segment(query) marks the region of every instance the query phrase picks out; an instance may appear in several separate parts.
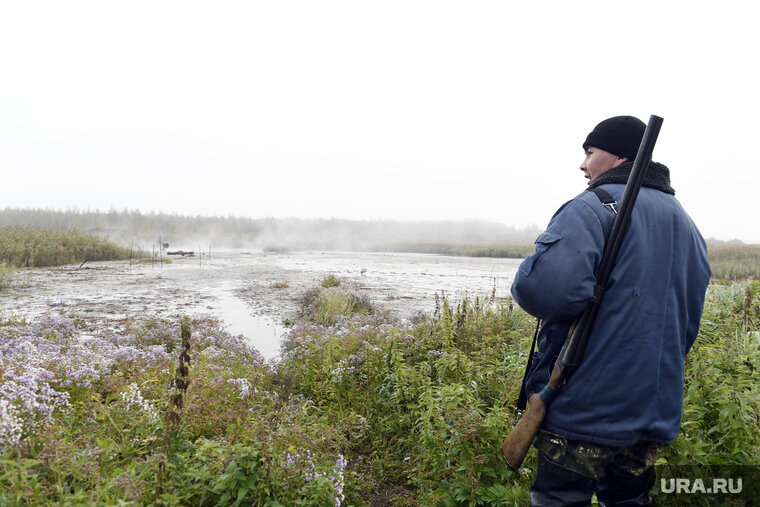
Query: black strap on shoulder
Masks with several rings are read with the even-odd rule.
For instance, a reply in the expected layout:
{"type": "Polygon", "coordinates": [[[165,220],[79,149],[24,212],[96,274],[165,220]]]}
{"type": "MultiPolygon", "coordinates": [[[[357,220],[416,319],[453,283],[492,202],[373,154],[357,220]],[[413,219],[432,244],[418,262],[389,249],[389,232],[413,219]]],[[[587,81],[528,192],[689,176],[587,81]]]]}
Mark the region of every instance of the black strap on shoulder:
{"type": "Polygon", "coordinates": [[[608,207],[616,216],[617,214],[617,202],[609,193],[604,190],[600,188],[592,188],[587,190],[596,195],[604,206],[608,207]]]}
{"type": "Polygon", "coordinates": [[[533,340],[527,362],[525,371],[522,382],[518,399],[516,402],[516,406],[519,411],[525,410],[527,403],[526,383],[527,377],[531,367],[537,339],[541,324],[541,319],[537,319],[536,329],[535,330],[533,340]]]}

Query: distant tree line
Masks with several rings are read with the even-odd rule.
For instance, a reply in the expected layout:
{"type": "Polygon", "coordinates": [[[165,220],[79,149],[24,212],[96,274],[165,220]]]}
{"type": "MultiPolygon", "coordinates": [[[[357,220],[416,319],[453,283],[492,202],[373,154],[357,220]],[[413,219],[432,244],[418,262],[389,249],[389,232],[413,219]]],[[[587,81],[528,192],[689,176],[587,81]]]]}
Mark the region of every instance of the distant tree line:
{"type": "Polygon", "coordinates": [[[215,248],[246,248],[270,250],[328,250],[395,251],[498,256],[516,256],[513,245],[531,245],[540,231],[536,227],[518,228],[500,223],[478,220],[436,221],[415,221],[273,218],[251,218],[232,216],[195,216],[126,210],[95,211],[7,208],[0,210],[0,226],[27,226],[57,230],[76,230],[92,234],[126,247],[132,246],[150,251],[151,245],[170,244],[169,248],[193,248],[211,246],[215,248]]]}
{"type": "Polygon", "coordinates": [[[175,214],[155,213],[143,213],[138,210],[111,210],[107,212],[95,211],[6,208],[0,211],[0,226],[28,226],[58,230],[77,230],[97,235],[121,245],[140,244],[149,245],[160,242],[196,242],[203,239],[205,245],[211,236],[222,239],[227,246],[232,243],[253,241],[264,228],[271,219],[253,219],[233,217],[188,216],[175,214]]]}

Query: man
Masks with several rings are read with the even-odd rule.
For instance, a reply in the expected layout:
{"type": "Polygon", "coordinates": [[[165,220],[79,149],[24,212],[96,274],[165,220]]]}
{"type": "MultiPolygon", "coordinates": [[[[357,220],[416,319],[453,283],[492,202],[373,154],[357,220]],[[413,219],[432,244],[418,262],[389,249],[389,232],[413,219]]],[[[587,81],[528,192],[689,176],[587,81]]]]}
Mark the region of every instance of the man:
{"type": "MultiPolygon", "coordinates": [[[[710,270],[703,238],[674,195],[667,166],[653,162],[649,166],[593,326],[581,364],[551,404],[534,444],[539,449],[537,476],[530,493],[532,505],[588,505],[595,491],[600,505],[646,505],[655,479],[653,465],[662,447],[677,437],[682,411],[685,356],[697,336],[710,270]]],[[[546,386],[551,370],[574,318],[582,312],[593,293],[595,275],[615,213],[593,193],[586,190],[562,206],[536,241],[536,252],[522,262],[510,291],[523,309],[543,322],[524,388],[528,397],[546,386]]],[[[585,158],[580,167],[592,188],[601,188],[620,203],[646,124],[632,116],[617,116],[600,122],[584,141],[585,158]]]]}

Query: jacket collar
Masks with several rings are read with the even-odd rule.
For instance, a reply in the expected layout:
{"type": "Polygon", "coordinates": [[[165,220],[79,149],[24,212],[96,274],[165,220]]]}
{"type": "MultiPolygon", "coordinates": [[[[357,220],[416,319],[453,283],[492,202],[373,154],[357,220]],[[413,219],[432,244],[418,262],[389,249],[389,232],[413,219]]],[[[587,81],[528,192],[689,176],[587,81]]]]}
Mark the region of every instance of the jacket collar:
{"type": "MultiPolygon", "coordinates": [[[[642,182],[642,186],[650,187],[675,196],[675,191],[670,185],[670,176],[669,169],[663,164],[656,162],[650,162],[642,182]]],[[[631,160],[607,171],[598,177],[590,184],[588,188],[594,188],[606,184],[626,184],[628,180],[633,164],[631,160]]]]}

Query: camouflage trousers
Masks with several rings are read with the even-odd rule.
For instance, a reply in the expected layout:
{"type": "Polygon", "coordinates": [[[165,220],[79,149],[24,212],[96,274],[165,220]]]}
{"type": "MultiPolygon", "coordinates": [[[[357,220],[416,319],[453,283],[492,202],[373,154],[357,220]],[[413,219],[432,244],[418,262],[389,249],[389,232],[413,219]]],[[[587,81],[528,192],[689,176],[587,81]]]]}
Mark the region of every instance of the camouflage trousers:
{"type": "Polygon", "coordinates": [[[592,496],[595,492],[600,505],[653,505],[648,494],[654,484],[655,475],[653,466],[663,447],[660,443],[641,441],[626,447],[599,445],[567,438],[541,429],[533,444],[540,450],[537,474],[530,493],[532,506],[563,505],[589,505],[592,496]]]}

